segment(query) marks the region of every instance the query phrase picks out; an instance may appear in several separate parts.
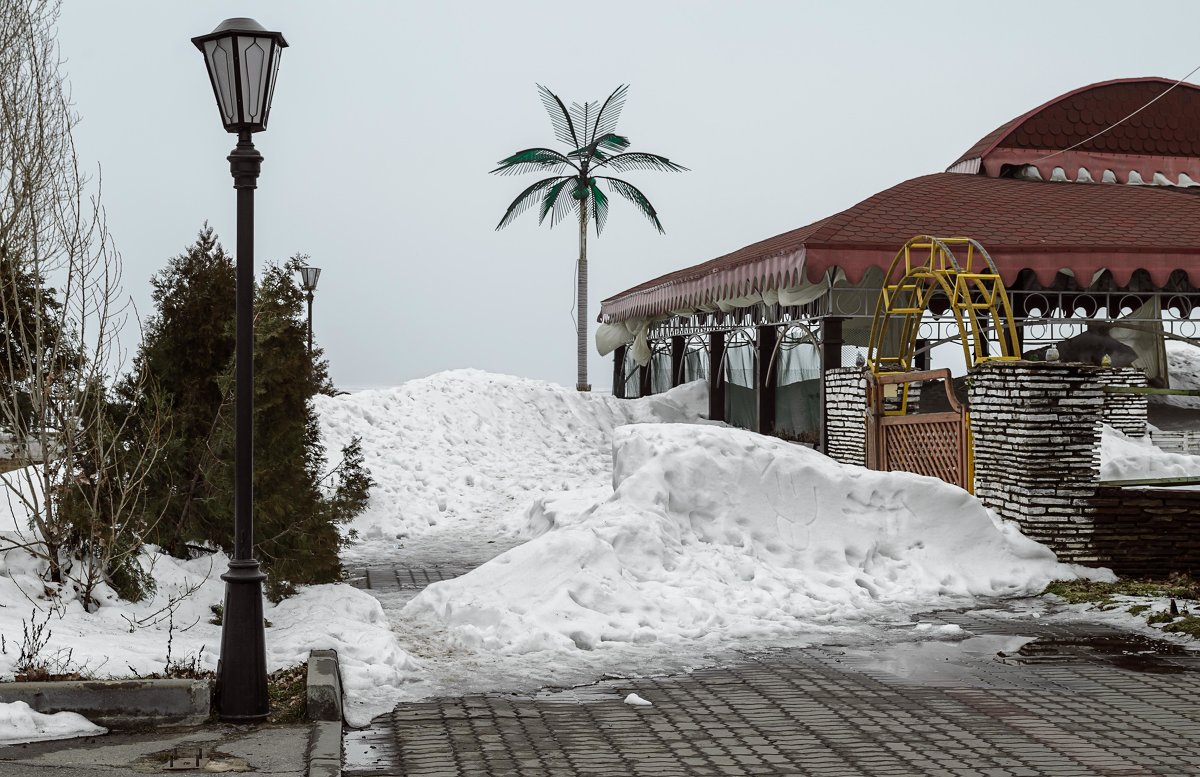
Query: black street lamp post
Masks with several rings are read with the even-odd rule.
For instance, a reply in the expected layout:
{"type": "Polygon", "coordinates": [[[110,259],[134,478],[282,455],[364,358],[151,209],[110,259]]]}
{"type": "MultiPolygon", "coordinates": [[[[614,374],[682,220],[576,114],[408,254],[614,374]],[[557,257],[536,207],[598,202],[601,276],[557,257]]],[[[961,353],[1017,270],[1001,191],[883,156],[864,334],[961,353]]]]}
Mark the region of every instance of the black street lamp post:
{"type": "Polygon", "coordinates": [[[312,307],[314,296],[321,270],[320,268],[306,266],[298,268],[301,278],[302,286],[306,293],[308,315],[307,320],[308,355],[310,363],[312,356],[312,307]]]}
{"type": "Polygon", "coordinates": [[[217,684],[218,715],[224,721],[249,722],[264,720],[269,712],[262,599],[262,584],[266,576],[253,556],[253,322],[254,281],[253,196],[263,159],[252,143],[252,133],[266,129],[281,50],[288,45],[280,32],[269,32],[251,18],[230,18],[221,23],[212,33],[191,39],[203,54],[225,129],[238,135],[238,144],[228,157],[237,197],[234,531],[234,554],[222,579],[226,584],[221,647],[217,684]]]}

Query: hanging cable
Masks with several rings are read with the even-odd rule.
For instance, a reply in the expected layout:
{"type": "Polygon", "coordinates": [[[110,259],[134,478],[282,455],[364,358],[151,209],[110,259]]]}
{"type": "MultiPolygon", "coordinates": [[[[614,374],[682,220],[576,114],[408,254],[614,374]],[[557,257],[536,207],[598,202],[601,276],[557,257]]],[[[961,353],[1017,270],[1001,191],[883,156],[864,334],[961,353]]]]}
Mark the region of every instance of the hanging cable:
{"type": "Polygon", "coordinates": [[[1034,160],[1032,164],[1049,159],[1072,150],[1101,136],[1135,116],[1176,88],[1188,78],[1200,70],[1199,65],[1151,100],[1136,110],[1121,119],[1089,137],[1069,147],[1046,155],[1034,160]]]}

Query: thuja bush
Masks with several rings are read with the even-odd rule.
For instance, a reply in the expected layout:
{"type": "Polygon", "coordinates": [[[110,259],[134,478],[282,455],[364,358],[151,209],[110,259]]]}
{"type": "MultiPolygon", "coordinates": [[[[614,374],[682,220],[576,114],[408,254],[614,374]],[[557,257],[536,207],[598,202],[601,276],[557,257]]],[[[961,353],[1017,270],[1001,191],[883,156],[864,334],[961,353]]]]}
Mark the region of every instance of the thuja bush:
{"type": "MultiPolygon", "coordinates": [[[[148,411],[155,405],[166,418],[167,442],[160,464],[147,480],[146,509],[163,514],[150,538],[168,552],[183,557],[198,545],[214,545],[232,551],[234,448],[233,408],[235,343],[234,264],[207,224],[193,244],[153,279],[155,308],[135,363],[135,372],[125,384],[125,400],[148,411]]],[[[356,440],[342,452],[331,487],[312,398],[319,393],[332,393],[327,364],[319,347],[308,353],[303,291],[296,284],[294,270],[307,259],[298,255],[282,265],[268,265],[255,288],[254,524],[255,554],[269,574],[268,591],[275,599],[289,594],[296,584],[330,582],[341,578],[338,552],[343,539],[338,527],[365,507],[372,481],[356,440]]]]}

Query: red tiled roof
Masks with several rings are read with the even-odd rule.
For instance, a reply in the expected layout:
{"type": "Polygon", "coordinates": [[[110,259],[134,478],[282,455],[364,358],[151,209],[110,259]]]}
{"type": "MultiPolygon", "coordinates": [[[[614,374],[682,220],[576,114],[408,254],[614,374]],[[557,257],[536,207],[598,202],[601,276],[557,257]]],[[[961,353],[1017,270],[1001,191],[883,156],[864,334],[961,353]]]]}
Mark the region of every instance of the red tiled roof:
{"type": "Polygon", "coordinates": [[[1125,286],[1134,270],[1147,269],[1156,285],[1163,286],[1174,269],[1187,270],[1200,261],[1200,198],[1162,187],[1039,182],[940,172],[908,180],[829,218],[754,244],[716,259],[648,281],[602,301],[600,321],[650,317],[752,292],[796,285],[802,276],[815,283],[832,267],[839,267],[855,283],[871,265],[886,269],[906,240],[919,234],[975,238],[990,252],[1006,283],[1012,284],[1021,270],[1030,269],[1048,286],[1060,268],[1070,268],[1079,278],[1090,278],[1098,269],[1109,268],[1117,284],[1125,286]]]}
{"type": "Polygon", "coordinates": [[[1064,94],[1005,124],[985,136],[950,166],[962,170],[973,160],[980,160],[985,173],[995,177],[1003,164],[1037,164],[1045,178],[1054,166],[1060,166],[1074,179],[1077,167],[1086,167],[1098,181],[1104,169],[1112,169],[1126,178],[1129,170],[1137,170],[1147,182],[1157,171],[1168,175],[1174,184],[1180,171],[1197,180],[1200,169],[1200,86],[1154,77],[1099,82],[1064,94]],[[1081,144],[1070,152],[1043,159],[1048,154],[1063,151],[1077,144],[1081,144]]]}

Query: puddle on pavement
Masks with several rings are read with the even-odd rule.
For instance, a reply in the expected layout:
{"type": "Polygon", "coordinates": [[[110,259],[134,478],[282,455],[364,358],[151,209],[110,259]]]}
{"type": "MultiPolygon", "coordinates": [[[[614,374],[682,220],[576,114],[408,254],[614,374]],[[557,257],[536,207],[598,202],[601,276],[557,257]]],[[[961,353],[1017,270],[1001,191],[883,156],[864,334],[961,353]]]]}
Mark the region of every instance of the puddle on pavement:
{"type": "Polygon", "coordinates": [[[1014,651],[1001,651],[999,659],[1006,664],[1030,666],[1049,663],[1059,664],[1080,661],[1102,662],[1130,671],[1167,674],[1197,671],[1200,654],[1176,644],[1136,634],[1118,634],[1114,635],[1067,637],[1045,637],[1027,642],[1014,651]]]}
{"type": "Polygon", "coordinates": [[[1015,652],[1034,638],[1008,635],[979,635],[955,642],[933,641],[902,642],[869,650],[856,649],[845,651],[846,662],[858,669],[885,673],[925,684],[953,683],[958,684],[975,684],[979,662],[989,661],[999,653],[1015,652]]]}
{"type": "Polygon", "coordinates": [[[347,730],[343,736],[343,769],[347,772],[377,770],[383,765],[395,762],[395,742],[391,727],[384,716],[371,722],[369,727],[363,729],[347,730]]]}
{"type": "Polygon", "coordinates": [[[862,670],[880,672],[926,684],[973,684],[978,681],[981,665],[997,661],[1010,666],[1026,666],[1101,663],[1129,671],[1167,674],[1200,671],[1200,652],[1188,650],[1180,645],[1136,634],[1093,635],[1044,637],[980,635],[956,642],[925,641],[896,643],[885,648],[846,650],[840,660],[862,670]]]}

